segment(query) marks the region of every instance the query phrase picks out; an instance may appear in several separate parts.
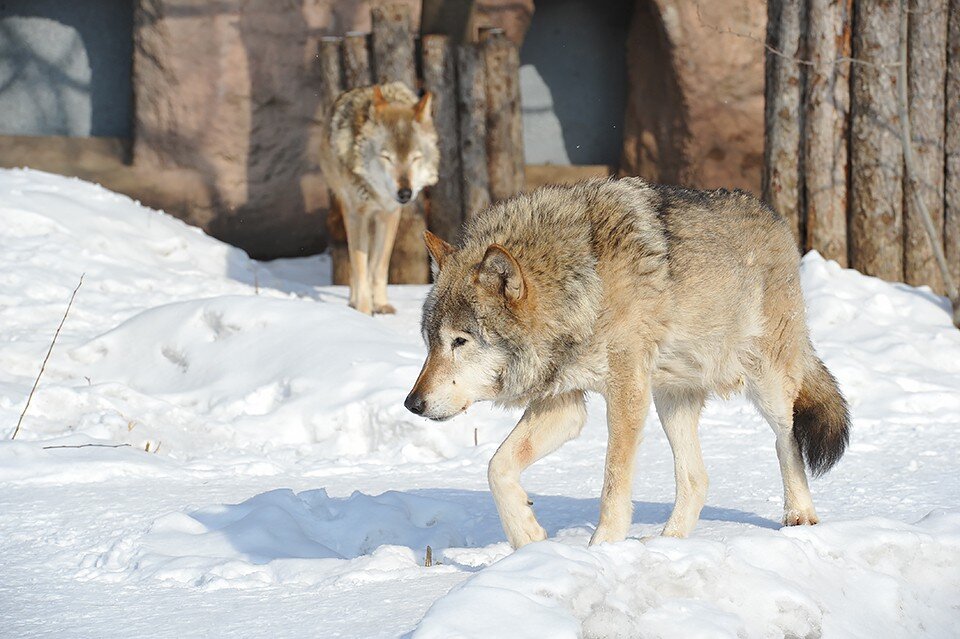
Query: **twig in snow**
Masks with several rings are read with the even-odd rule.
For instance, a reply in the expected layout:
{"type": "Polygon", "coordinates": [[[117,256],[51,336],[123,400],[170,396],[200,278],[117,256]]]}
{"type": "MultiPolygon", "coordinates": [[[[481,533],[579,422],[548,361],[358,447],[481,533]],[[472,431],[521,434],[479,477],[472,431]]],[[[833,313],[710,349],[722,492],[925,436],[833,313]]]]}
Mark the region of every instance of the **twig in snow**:
{"type": "MultiPolygon", "coordinates": [[[[901,0],[902,8],[900,26],[900,63],[898,67],[898,104],[901,127],[901,137],[907,181],[915,183],[917,174],[911,139],[911,125],[909,117],[907,90],[907,64],[909,0],[901,0]]],[[[952,318],[954,325],[960,329],[960,294],[952,277],[928,210],[918,188],[912,188],[912,192],[916,207],[921,213],[920,217],[931,245],[945,285],[947,296],[951,303],[953,311],[952,318]]]]}
{"type": "Polygon", "coordinates": [[[20,415],[16,426],[10,439],[15,439],[21,427],[21,425],[46,366],[58,337],[71,308],[77,293],[83,283],[83,279],[85,274],[81,274],[79,281],[71,296],[68,304],[48,350],[43,360],[41,367],[30,392],[23,410],[20,415]]]}
{"type": "Polygon", "coordinates": [[[427,544],[425,555],[425,561],[424,563],[425,567],[431,567],[433,564],[432,555],[432,551],[431,547],[427,544]]]}
{"type": "Polygon", "coordinates": [[[130,444],[125,443],[121,444],[109,444],[89,443],[84,444],[74,445],[57,445],[43,446],[42,449],[58,449],[73,448],[96,447],[111,448],[130,447],[130,444]]]}
{"type": "Polygon", "coordinates": [[[474,431],[474,446],[476,447],[478,444],[478,428],[475,428],[474,431]]]}

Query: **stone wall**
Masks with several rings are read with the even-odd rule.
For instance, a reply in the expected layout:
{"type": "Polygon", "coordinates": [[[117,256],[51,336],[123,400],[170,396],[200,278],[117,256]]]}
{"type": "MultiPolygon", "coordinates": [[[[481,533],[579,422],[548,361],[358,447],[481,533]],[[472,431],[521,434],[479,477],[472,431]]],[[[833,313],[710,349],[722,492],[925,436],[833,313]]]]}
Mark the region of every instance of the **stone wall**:
{"type": "Polygon", "coordinates": [[[628,43],[629,94],[625,125],[624,153],[620,172],[624,174],[638,174],[652,179],[707,188],[736,186],[759,194],[763,147],[763,38],[766,20],[765,3],[760,0],[717,0],[696,2],[684,0],[637,0],[628,43]]]}
{"type": "Polygon", "coordinates": [[[370,29],[370,3],[358,0],[216,0],[141,0],[135,19],[134,83],[137,97],[133,162],[138,169],[191,169],[208,188],[210,207],[196,207],[187,218],[213,235],[244,248],[254,257],[291,256],[316,252],[325,246],[322,212],[327,208],[327,194],[317,163],[317,137],[320,118],[316,53],[318,40],[325,35],[370,29]]]}

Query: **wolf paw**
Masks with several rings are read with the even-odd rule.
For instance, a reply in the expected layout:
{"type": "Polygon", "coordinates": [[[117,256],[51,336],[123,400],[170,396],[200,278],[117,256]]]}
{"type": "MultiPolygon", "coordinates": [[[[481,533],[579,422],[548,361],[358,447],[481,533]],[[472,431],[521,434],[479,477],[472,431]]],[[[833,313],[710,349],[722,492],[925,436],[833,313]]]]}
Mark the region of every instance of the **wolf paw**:
{"type": "Polygon", "coordinates": [[[547,534],[545,530],[539,523],[531,512],[527,518],[520,525],[516,526],[505,527],[508,539],[513,548],[517,549],[525,545],[547,539],[547,534]]]}
{"type": "Polygon", "coordinates": [[[372,315],[372,309],[369,303],[363,303],[350,301],[349,306],[360,312],[368,315],[372,315]]]}
{"type": "Polygon", "coordinates": [[[377,314],[395,314],[396,312],[395,307],[388,303],[374,305],[373,311],[377,314]]]}
{"type": "Polygon", "coordinates": [[[623,541],[626,537],[626,532],[619,532],[613,531],[608,528],[599,525],[594,532],[589,542],[590,547],[601,543],[611,543],[623,541]]]}
{"type": "Polygon", "coordinates": [[[812,509],[807,510],[801,509],[786,509],[783,519],[783,526],[810,525],[814,525],[820,522],[816,514],[812,509]]]}

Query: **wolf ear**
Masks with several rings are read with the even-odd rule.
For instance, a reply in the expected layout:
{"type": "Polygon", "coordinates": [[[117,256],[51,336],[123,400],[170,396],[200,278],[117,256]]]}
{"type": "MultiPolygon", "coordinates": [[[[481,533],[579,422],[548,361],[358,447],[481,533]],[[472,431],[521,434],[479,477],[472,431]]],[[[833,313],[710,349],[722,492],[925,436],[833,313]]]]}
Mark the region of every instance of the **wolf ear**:
{"type": "Polygon", "coordinates": [[[414,107],[414,119],[418,122],[423,122],[423,121],[432,119],[431,107],[432,103],[432,93],[427,90],[414,107]]]}
{"type": "Polygon", "coordinates": [[[442,269],[447,259],[454,251],[454,247],[439,237],[429,231],[424,231],[424,237],[425,243],[430,254],[436,266],[438,272],[442,269]]]}
{"type": "Polygon", "coordinates": [[[388,104],[382,93],[380,85],[374,85],[371,106],[371,117],[374,117],[385,108],[388,104]]]}
{"type": "Polygon", "coordinates": [[[492,244],[488,248],[479,266],[477,277],[478,283],[502,295],[510,302],[522,301],[526,294],[526,286],[520,266],[516,259],[502,246],[498,244],[492,244]]]}

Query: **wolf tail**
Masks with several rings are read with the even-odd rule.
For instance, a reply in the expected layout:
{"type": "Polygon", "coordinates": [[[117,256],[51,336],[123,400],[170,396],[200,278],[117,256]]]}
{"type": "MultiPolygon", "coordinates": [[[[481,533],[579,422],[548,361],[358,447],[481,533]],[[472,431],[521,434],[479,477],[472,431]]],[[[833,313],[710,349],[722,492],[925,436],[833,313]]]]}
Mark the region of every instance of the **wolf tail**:
{"type": "Polygon", "coordinates": [[[793,407],[793,433],[806,464],[813,476],[819,476],[830,470],[843,454],[849,440],[850,418],[847,403],[840,391],[836,380],[819,358],[811,354],[813,361],[805,374],[793,407]]]}

